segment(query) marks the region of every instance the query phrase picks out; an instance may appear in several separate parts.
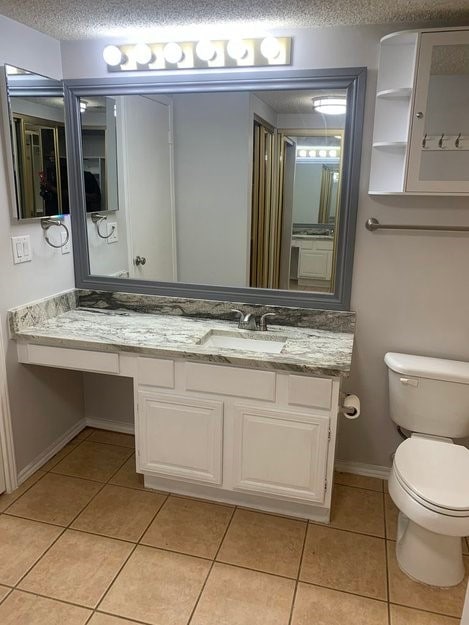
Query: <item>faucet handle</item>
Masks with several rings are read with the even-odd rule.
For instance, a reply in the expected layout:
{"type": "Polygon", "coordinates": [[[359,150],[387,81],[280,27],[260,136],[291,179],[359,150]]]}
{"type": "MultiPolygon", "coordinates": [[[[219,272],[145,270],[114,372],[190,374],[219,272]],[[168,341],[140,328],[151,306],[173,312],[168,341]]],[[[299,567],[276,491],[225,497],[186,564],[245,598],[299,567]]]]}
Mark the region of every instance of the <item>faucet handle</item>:
{"type": "Polygon", "coordinates": [[[244,318],[244,313],[241,311],[237,309],[232,309],[231,312],[236,313],[239,315],[239,321],[242,321],[244,318]]]}
{"type": "Polygon", "coordinates": [[[277,315],[274,313],[264,313],[260,318],[259,327],[260,331],[267,331],[267,318],[270,317],[274,317],[277,315]]]}

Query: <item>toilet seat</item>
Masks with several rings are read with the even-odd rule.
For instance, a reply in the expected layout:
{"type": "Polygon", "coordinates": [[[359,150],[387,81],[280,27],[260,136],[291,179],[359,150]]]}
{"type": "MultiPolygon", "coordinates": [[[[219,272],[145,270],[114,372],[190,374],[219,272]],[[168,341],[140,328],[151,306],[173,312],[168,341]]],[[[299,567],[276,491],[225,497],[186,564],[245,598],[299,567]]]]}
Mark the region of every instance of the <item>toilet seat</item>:
{"type": "Polygon", "coordinates": [[[422,435],[414,435],[399,445],[394,460],[394,470],[396,478],[407,493],[416,501],[430,510],[447,516],[462,517],[469,517],[469,450],[462,446],[449,441],[422,435]]]}

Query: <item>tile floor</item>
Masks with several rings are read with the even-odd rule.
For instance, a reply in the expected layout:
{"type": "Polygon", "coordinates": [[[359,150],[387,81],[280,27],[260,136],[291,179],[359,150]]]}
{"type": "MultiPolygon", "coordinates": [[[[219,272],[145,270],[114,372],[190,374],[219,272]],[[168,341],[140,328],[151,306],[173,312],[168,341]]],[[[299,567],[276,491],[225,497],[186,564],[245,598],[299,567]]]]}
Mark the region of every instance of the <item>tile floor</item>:
{"type": "MultiPolygon", "coordinates": [[[[0,624],[8,625],[214,625],[456,625],[462,609],[466,584],[449,590],[433,589],[413,582],[399,571],[394,554],[397,514],[382,480],[336,473],[331,526],[145,490],[142,478],[135,473],[132,436],[86,429],[13,494],[0,496],[0,624]]],[[[469,572],[469,548],[464,542],[466,564],[469,572]]]]}

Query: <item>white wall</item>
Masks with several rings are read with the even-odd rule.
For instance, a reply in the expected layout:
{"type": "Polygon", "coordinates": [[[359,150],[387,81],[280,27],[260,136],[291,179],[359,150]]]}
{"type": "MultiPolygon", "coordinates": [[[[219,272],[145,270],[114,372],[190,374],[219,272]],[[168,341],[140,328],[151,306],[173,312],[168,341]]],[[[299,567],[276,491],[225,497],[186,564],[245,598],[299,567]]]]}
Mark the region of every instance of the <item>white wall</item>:
{"type": "MultiPolygon", "coordinates": [[[[7,352],[7,373],[17,467],[20,471],[79,420],[83,415],[82,377],[79,373],[18,365],[16,354],[16,342],[8,341],[6,346],[7,352]]],[[[9,308],[71,288],[74,284],[72,255],[63,255],[46,244],[39,222],[14,225],[10,222],[12,211],[8,194],[4,155],[4,145],[2,140],[0,147],[0,304],[1,328],[6,338],[6,312],[9,308]],[[10,235],[30,235],[33,261],[25,264],[12,265],[10,235]]],[[[57,41],[6,18],[0,16],[0,64],[7,63],[55,78],[61,79],[60,45],[57,41]]]]}
{"type": "Polygon", "coordinates": [[[297,162],[295,169],[295,177],[293,197],[293,223],[301,223],[305,224],[318,223],[318,219],[322,174],[322,163],[306,162],[297,162]]]}
{"type": "MultiPolygon", "coordinates": [[[[400,440],[388,416],[387,378],[383,357],[388,350],[469,360],[469,289],[467,285],[467,268],[469,264],[469,247],[467,235],[415,233],[370,233],[363,227],[367,218],[374,217],[386,222],[469,224],[469,211],[467,199],[430,197],[388,198],[367,196],[368,187],[379,40],[384,34],[398,29],[392,26],[327,28],[314,30],[277,30],[272,33],[294,35],[294,65],[295,69],[368,66],[368,84],[363,142],[363,153],[351,308],[357,312],[357,331],[351,378],[346,382],[346,388],[361,395],[362,415],[359,420],[341,423],[338,457],[344,460],[390,466],[390,456],[400,440]]],[[[108,75],[101,55],[104,42],[97,40],[85,44],[78,42],[62,44],[64,76],[69,77],[104,77],[108,75]]]]}
{"type": "Polygon", "coordinates": [[[250,163],[252,159],[250,148],[252,129],[249,93],[187,94],[174,96],[174,146],[178,271],[178,279],[182,282],[237,286],[246,286],[248,273],[248,251],[251,201],[250,194],[250,163]]]}

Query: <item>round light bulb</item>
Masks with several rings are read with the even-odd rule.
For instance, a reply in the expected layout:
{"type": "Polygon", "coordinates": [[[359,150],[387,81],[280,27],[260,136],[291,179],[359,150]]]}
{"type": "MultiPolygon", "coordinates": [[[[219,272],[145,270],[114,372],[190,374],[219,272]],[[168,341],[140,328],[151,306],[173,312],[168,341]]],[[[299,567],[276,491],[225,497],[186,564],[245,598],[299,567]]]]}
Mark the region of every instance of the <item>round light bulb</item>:
{"type": "Polygon", "coordinates": [[[310,157],[314,157],[316,156],[316,152],[315,150],[311,150],[308,152],[308,156],[310,157]]]}
{"type": "Polygon", "coordinates": [[[80,100],[80,113],[85,113],[87,109],[88,103],[86,101],[82,100],[80,100]]]}
{"type": "Polygon", "coordinates": [[[165,59],[168,63],[176,64],[182,61],[184,57],[184,53],[181,46],[175,42],[170,42],[165,45],[163,50],[163,54],[165,59]]]}
{"type": "Polygon", "coordinates": [[[212,41],[208,40],[202,40],[197,43],[195,51],[199,59],[206,62],[212,61],[216,55],[216,49],[212,41]]]}
{"type": "Polygon", "coordinates": [[[241,39],[233,39],[228,41],[226,49],[229,57],[236,61],[241,60],[246,57],[248,50],[245,41],[241,39]]]}
{"type": "Polygon", "coordinates": [[[120,48],[114,45],[109,45],[104,48],[103,53],[103,58],[108,66],[117,66],[122,64],[125,58],[120,48]]]}
{"type": "Polygon", "coordinates": [[[307,151],[303,149],[301,149],[298,151],[298,155],[301,157],[306,157],[307,155],[307,151]]]}
{"type": "Polygon", "coordinates": [[[266,59],[270,61],[276,59],[280,55],[281,47],[279,42],[277,38],[270,36],[264,39],[261,43],[260,49],[261,53],[266,59]]]}
{"type": "Polygon", "coordinates": [[[329,150],[329,157],[334,158],[338,157],[337,156],[337,150],[333,149],[329,150]]]}
{"type": "Polygon", "coordinates": [[[319,157],[324,158],[328,155],[327,154],[326,150],[319,150],[319,157]]]}
{"type": "Polygon", "coordinates": [[[150,46],[143,43],[135,45],[133,52],[136,62],[141,65],[148,65],[151,61],[153,57],[153,52],[150,46]]]}
{"type": "Polygon", "coordinates": [[[329,96],[321,97],[313,100],[313,106],[314,110],[322,114],[339,115],[345,114],[346,110],[346,97],[329,96]]]}

